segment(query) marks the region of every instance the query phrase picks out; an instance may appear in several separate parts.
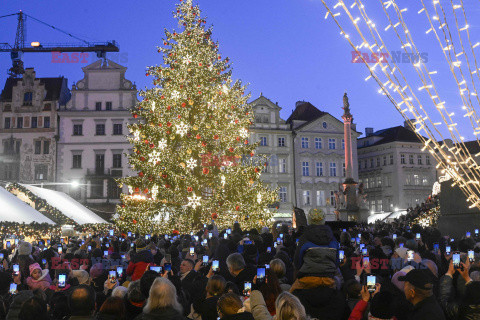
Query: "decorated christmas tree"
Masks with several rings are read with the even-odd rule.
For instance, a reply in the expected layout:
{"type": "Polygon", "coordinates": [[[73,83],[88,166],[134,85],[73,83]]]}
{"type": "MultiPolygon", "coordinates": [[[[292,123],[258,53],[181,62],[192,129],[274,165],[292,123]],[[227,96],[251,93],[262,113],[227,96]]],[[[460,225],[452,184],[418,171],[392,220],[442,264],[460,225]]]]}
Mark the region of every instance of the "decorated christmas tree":
{"type": "Polygon", "coordinates": [[[123,231],[154,233],[189,232],[214,219],[219,227],[231,226],[236,220],[244,227],[260,227],[267,224],[272,216],[273,205],[277,199],[277,193],[262,184],[259,178],[267,160],[255,154],[256,144],[248,142],[249,128],[253,124],[254,114],[247,102],[249,95],[245,95],[245,86],[238,80],[232,81],[229,59],[220,57],[217,43],[211,39],[212,28],[205,27],[206,21],[201,16],[199,6],[193,6],[190,0],[185,0],[176,6],[174,17],[178,19],[181,30],[171,32],[166,29],[162,47],[158,47],[158,52],[163,55],[163,64],[147,68],[146,77],[152,77],[154,88],[139,92],[143,99],[132,112],[137,122],[129,127],[131,134],[129,138],[134,147],[128,160],[136,172],[136,176],[123,178],[119,182],[128,186],[129,194],[122,194],[116,222],[123,231]]]}

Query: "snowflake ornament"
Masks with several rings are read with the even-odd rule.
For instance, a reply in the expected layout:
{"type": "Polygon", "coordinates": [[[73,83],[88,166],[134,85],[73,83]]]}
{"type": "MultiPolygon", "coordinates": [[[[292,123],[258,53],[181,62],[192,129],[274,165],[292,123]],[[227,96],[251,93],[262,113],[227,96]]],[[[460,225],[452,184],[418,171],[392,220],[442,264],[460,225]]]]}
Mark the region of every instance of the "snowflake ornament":
{"type": "Polygon", "coordinates": [[[188,130],[188,125],[187,125],[182,122],[178,125],[176,125],[177,131],[177,133],[181,135],[182,138],[187,132],[188,130]]]}
{"type": "Polygon", "coordinates": [[[159,149],[162,150],[167,146],[167,141],[164,137],[163,139],[159,141],[158,146],[159,149]]]}
{"type": "Polygon", "coordinates": [[[257,203],[260,204],[262,200],[262,196],[259,192],[257,195],[257,203]]]}
{"type": "Polygon", "coordinates": [[[191,157],[188,161],[187,159],[187,166],[188,168],[193,170],[197,165],[197,160],[196,160],[192,158],[191,157]]]}
{"type": "Polygon", "coordinates": [[[155,101],[152,101],[151,106],[151,110],[154,111],[155,111],[156,104],[155,101]]]}
{"type": "Polygon", "coordinates": [[[227,92],[228,94],[229,88],[225,83],[222,87],[222,91],[226,94],[227,92]]]}
{"type": "Polygon", "coordinates": [[[239,135],[243,138],[247,138],[248,136],[248,130],[245,128],[243,128],[239,130],[239,135]]]}
{"type": "Polygon", "coordinates": [[[221,182],[222,186],[225,186],[226,180],[225,176],[223,174],[221,177],[221,182]]]}
{"type": "Polygon", "coordinates": [[[151,152],[149,162],[153,164],[154,165],[161,160],[160,157],[160,152],[159,152],[155,150],[151,152]]]}
{"type": "Polygon", "coordinates": [[[197,196],[194,193],[192,197],[187,197],[188,201],[189,201],[187,205],[188,206],[193,207],[191,208],[196,209],[196,207],[201,205],[201,201],[200,203],[201,197],[197,196]]]}
{"type": "Polygon", "coordinates": [[[154,186],[153,186],[151,190],[151,194],[153,199],[156,200],[158,193],[158,186],[156,185],[154,186]]]}
{"type": "Polygon", "coordinates": [[[190,55],[186,55],[183,59],[183,62],[186,64],[190,64],[192,61],[192,57],[190,55]]]}
{"type": "Polygon", "coordinates": [[[133,192],[133,188],[130,186],[128,186],[129,195],[130,194],[134,193],[133,192]]]}
{"type": "Polygon", "coordinates": [[[171,96],[173,99],[178,100],[180,97],[180,92],[175,90],[174,90],[171,95],[171,96]]]}
{"type": "Polygon", "coordinates": [[[134,137],[135,142],[136,141],[140,141],[140,132],[137,130],[133,130],[132,133],[134,137]]]}

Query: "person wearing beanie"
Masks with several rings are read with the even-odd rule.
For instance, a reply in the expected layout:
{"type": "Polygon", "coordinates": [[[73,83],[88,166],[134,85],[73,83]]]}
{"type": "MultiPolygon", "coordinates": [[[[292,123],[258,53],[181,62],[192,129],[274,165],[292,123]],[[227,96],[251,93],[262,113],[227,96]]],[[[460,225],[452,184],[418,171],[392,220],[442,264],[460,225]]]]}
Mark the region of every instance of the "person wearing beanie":
{"type": "Polygon", "coordinates": [[[145,272],[154,261],[154,259],[151,251],[147,249],[147,245],[143,239],[140,238],[135,241],[136,249],[136,253],[132,256],[127,268],[126,275],[131,276],[131,280],[134,281],[140,279],[145,272]]]}
{"type": "Polygon", "coordinates": [[[28,242],[20,241],[18,245],[16,254],[12,260],[12,264],[19,264],[19,268],[22,281],[23,283],[30,273],[29,268],[31,264],[36,263],[32,256],[32,245],[28,242]]]}
{"type": "Polygon", "coordinates": [[[89,285],[90,283],[90,276],[88,272],[84,270],[72,270],[72,274],[78,281],[79,285],[85,284],[89,285]]]}
{"type": "Polygon", "coordinates": [[[27,279],[26,282],[30,290],[42,289],[40,290],[45,291],[52,283],[52,281],[49,274],[49,270],[47,269],[43,269],[43,271],[41,267],[38,263],[34,263],[29,266],[30,275],[27,279]]]}

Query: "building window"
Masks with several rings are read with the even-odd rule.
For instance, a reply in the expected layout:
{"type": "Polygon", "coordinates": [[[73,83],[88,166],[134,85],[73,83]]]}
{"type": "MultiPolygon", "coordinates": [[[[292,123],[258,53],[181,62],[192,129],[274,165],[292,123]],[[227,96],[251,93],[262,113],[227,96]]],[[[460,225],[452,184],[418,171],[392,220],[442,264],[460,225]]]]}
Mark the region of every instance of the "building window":
{"type": "Polygon", "coordinates": [[[38,118],[36,117],[32,117],[31,120],[31,128],[37,128],[38,124],[38,118]]]}
{"type": "Polygon", "coordinates": [[[105,168],[105,155],[103,154],[96,154],[95,157],[95,170],[96,174],[104,174],[105,168]]]}
{"type": "Polygon", "coordinates": [[[382,187],[382,180],[381,176],[378,176],[377,179],[377,187],[382,187]]]}
{"type": "Polygon", "coordinates": [[[364,184],[366,189],[369,189],[370,187],[369,182],[369,178],[365,178],[364,184]]]}
{"type": "Polygon", "coordinates": [[[414,184],[416,185],[420,185],[420,179],[419,175],[416,174],[412,177],[414,177],[414,184]]]}
{"type": "Polygon", "coordinates": [[[43,143],[43,154],[49,154],[50,141],[46,140],[44,140],[43,143]]]}
{"type": "Polygon", "coordinates": [[[428,177],[426,176],[424,176],[422,180],[422,184],[425,186],[429,185],[428,184],[428,177]]]}
{"type": "Polygon", "coordinates": [[[376,179],[375,177],[371,177],[369,180],[370,186],[370,188],[375,188],[376,186],[376,179]]]}
{"type": "Polygon", "coordinates": [[[34,152],[36,154],[41,154],[41,148],[42,144],[41,140],[37,140],[35,141],[34,152]]]}
{"type": "Polygon", "coordinates": [[[278,140],[278,147],[285,147],[285,138],[283,137],[279,137],[278,140]]]}
{"type": "Polygon", "coordinates": [[[409,155],[409,164],[412,164],[413,166],[414,162],[414,156],[413,155],[409,155]]]}
{"type": "Polygon", "coordinates": [[[23,128],[23,117],[18,117],[17,120],[17,128],[23,128]]]}
{"type": "Polygon", "coordinates": [[[334,177],[337,176],[336,169],[336,163],[332,162],[330,164],[330,176],[334,177]]]}
{"type": "Polygon", "coordinates": [[[373,168],[374,166],[374,160],[372,157],[370,160],[370,168],[373,168]]]}
{"type": "Polygon", "coordinates": [[[310,191],[306,190],[304,190],[303,193],[303,201],[304,205],[305,205],[309,206],[310,204],[310,191]]]}
{"type": "Polygon", "coordinates": [[[301,147],[304,148],[309,148],[309,138],[307,137],[302,137],[301,140],[301,147]]]}
{"type": "Polygon", "coordinates": [[[390,155],[390,165],[393,165],[394,163],[394,156],[392,155],[390,155]]]}
{"type": "Polygon", "coordinates": [[[260,146],[267,146],[267,137],[262,136],[261,138],[260,136],[260,146]]]}
{"type": "Polygon", "coordinates": [[[24,98],[23,105],[32,105],[33,93],[31,92],[25,92],[24,94],[24,98]]]}
{"type": "Polygon", "coordinates": [[[383,166],[386,166],[387,164],[387,157],[385,156],[383,156],[383,166]]]}
{"type": "Polygon", "coordinates": [[[281,158],[279,161],[279,172],[282,173],[286,173],[287,171],[287,159],[285,158],[281,158]]]}
{"type": "Polygon", "coordinates": [[[422,165],[422,156],[421,155],[417,155],[417,163],[418,165],[422,165]]]}
{"type": "Polygon", "coordinates": [[[74,124],[73,127],[73,135],[75,136],[79,136],[83,135],[83,125],[81,124],[74,124]]]}
{"type": "Polygon", "coordinates": [[[411,175],[406,175],[406,185],[411,185],[412,183],[411,177],[412,179],[411,175]]]}
{"type": "Polygon", "coordinates": [[[322,149],[322,139],[320,138],[315,138],[315,149],[322,149]]]}
{"type": "Polygon", "coordinates": [[[406,163],[405,160],[405,155],[403,154],[402,153],[400,157],[401,159],[401,164],[405,164],[406,163]]]}
{"type": "Polygon", "coordinates": [[[111,101],[107,101],[106,104],[106,109],[107,111],[111,111],[112,109],[112,103],[111,101]]]}
{"type": "Polygon", "coordinates": [[[52,104],[48,103],[44,105],[43,111],[51,111],[51,105],[52,104]]]}
{"type": "Polygon", "coordinates": [[[4,127],[5,129],[9,129],[11,126],[11,119],[10,117],[6,117],[4,120],[4,127]]]}
{"type": "Polygon", "coordinates": [[[377,158],[376,161],[376,166],[379,167],[380,165],[380,158],[377,158]]]}
{"type": "Polygon", "coordinates": [[[95,107],[96,107],[96,111],[101,111],[102,109],[102,102],[96,102],[95,107]]]}
{"type": "Polygon", "coordinates": [[[279,190],[279,199],[281,203],[286,203],[287,201],[287,187],[280,187],[279,190]]]}
{"type": "Polygon", "coordinates": [[[426,165],[430,165],[431,164],[430,161],[430,156],[428,155],[425,156],[425,161],[426,165]]]}
{"type": "Polygon", "coordinates": [[[335,139],[330,138],[329,141],[329,149],[335,149],[336,147],[336,143],[335,139]]]}
{"type": "Polygon", "coordinates": [[[302,162],[302,175],[305,176],[309,176],[309,162],[302,162]]]}
{"type": "Polygon", "coordinates": [[[6,112],[10,112],[12,111],[11,106],[10,104],[6,104],[4,107],[3,111],[6,112]]]}
{"type": "Polygon", "coordinates": [[[96,124],[96,135],[105,135],[105,124],[96,124]]]}
{"type": "Polygon", "coordinates": [[[376,202],[376,206],[377,212],[379,212],[383,211],[382,200],[377,200],[376,202]]]}
{"type": "Polygon", "coordinates": [[[346,175],[346,167],[344,162],[342,165],[342,169],[343,177],[347,176],[346,175]]]}
{"type": "Polygon", "coordinates": [[[365,160],[364,169],[366,169],[368,168],[368,160],[367,159],[365,160]]]}
{"type": "Polygon", "coordinates": [[[322,176],[324,175],[323,170],[323,163],[321,162],[316,162],[316,176],[322,176]]]}
{"type": "Polygon", "coordinates": [[[322,123],[323,128],[327,129],[325,128],[327,128],[327,123],[325,122],[322,123]]]}
{"type": "Polygon", "coordinates": [[[341,142],[342,144],[342,148],[344,151],[345,147],[345,141],[343,138],[341,142]]]}
{"type": "Polygon", "coordinates": [[[330,191],[330,203],[332,206],[336,206],[335,191],[331,190],[333,191],[330,191]]]}
{"type": "Polygon", "coordinates": [[[81,168],[82,166],[82,155],[80,154],[75,154],[77,155],[73,155],[73,159],[72,168],[77,169],[81,168]]]}
{"type": "Polygon", "coordinates": [[[43,125],[44,123],[44,128],[50,128],[50,117],[44,117],[44,121],[43,125]]]}
{"type": "Polygon", "coordinates": [[[122,168],[122,154],[113,154],[113,166],[111,167],[116,168],[122,168]]]}
{"type": "Polygon", "coordinates": [[[362,161],[359,161],[358,164],[358,169],[361,170],[362,166],[362,161]]]}
{"type": "Polygon", "coordinates": [[[120,124],[113,124],[113,135],[122,135],[123,133],[123,126],[120,122],[120,124]]]}
{"type": "Polygon", "coordinates": [[[316,195],[316,200],[317,206],[324,206],[325,204],[325,192],[322,190],[317,190],[316,195]]]}
{"type": "Polygon", "coordinates": [[[37,164],[39,165],[35,165],[35,179],[38,180],[46,180],[48,175],[48,169],[47,165],[43,164],[37,164]]]}

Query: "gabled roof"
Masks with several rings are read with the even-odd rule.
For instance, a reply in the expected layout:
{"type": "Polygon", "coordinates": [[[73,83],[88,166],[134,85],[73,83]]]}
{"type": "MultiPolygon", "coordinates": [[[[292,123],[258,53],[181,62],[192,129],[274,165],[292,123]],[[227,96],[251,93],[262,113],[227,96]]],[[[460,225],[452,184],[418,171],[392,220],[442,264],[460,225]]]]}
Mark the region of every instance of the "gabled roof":
{"type": "Polygon", "coordinates": [[[292,124],[294,120],[298,120],[310,122],[315,120],[327,114],[329,114],[328,113],[321,111],[311,104],[312,103],[307,102],[303,102],[301,103],[297,103],[295,109],[286,121],[288,123],[292,124]]]}
{"type": "MultiPolygon", "coordinates": [[[[62,87],[65,77],[57,77],[55,78],[37,78],[34,80],[40,80],[40,84],[44,84],[47,92],[44,100],[49,101],[55,100],[59,99],[62,91],[62,87]]],[[[22,78],[12,78],[10,77],[6,79],[4,88],[0,96],[1,101],[12,101],[12,92],[13,88],[17,83],[17,81],[22,81],[22,78]]]]}
{"type": "MultiPolygon", "coordinates": [[[[381,137],[383,138],[374,143],[367,146],[362,146],[367,147],[398,141],[399,142],[414,142],[421,143],[420,139],[413,131],[406,128],[402,126],[397,126],[395,127],[387,128],[374,132],[371,136],[381,137]]],[[[364,137],[360,139],[366,139],[369,137],[364,137]]],[[[358,148],[363,148],[359,146],[358,148]]]]}
{"type": "Polygon", "coordinates": [[[476,140],[472,140],[474,141],[470,141],[464,142],[465,147],[466,147],[470,154],[474,155],[480,152],[480,146],[478,141],[476,140]]]}
{"type": "Polygon", "coordinates": [[[269,99],[262,95],[261,94],[258,98],[249,103],[251,105],[258,104],[262,104],[262,103],[275,109],[282,109],[278,105],[274,103],[269,99]]]}
{"type": "Polygon", "coordinates": [[[86,71],[87,70],[103,70],[107,69],[116,70],[114,69],[121,70],[126,70],[127,68],[112,61],[113,60],[106,59],[104,62],[102,58],[82,68],[82,70],[86,71]]]}

